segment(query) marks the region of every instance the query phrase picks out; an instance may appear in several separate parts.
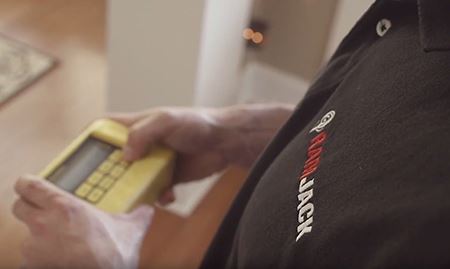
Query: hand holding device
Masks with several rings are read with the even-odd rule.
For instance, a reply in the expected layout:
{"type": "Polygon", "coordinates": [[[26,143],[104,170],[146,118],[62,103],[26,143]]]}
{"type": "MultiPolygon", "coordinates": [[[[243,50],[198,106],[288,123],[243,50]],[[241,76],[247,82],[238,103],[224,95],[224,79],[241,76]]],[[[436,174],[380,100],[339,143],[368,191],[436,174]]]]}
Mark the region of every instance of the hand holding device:
{"type": "Polygon", "coordinates": [[[26,224],[30,231],[22,246],[23,262],[23,268],[81,268],[132,269],[137,268],[138,264],[140,247],[153,215],[153,209],[147,206],[139,208],[129,214],[109,214],[96,208],[42,179],[31,176],[26,176],[19,179],[14,187],[20,198],[14,203],[13,210],[14,215],[21,221],[26,224]]]}
{"type": "Polygon", "coordinates": [[[159,108],[137,113],[118,114],[110,116],[112,119],[121,123],[128,127],[130,131],[128,140],[124,148],[124,157],[126,161],[135,161],[146,155],[148,151],[158,144],[164,145],[177,152],[177,157],[176,168],[174,172],[173,179],[159,199],[160,204],[166,204],[174,200],[174,195],[172,190],[172,186],[177,183],[190,181],[204,178],[216,172],[223,170],[230,164],[224,153],[226,145],[225,140],[225,133],[218,118],[219,110],[200,108],[196,109],[192,108],[176,108],[159,108]]]}
{"type": "MultiPolygon", "coordinates": [[[[13,214],[28,226],[30,233],[23,245],[24,267],[54,268],[135,268],[138,262],[139,248],[152,217],[152,209],[147,207],[138,209],[129,214],[109,214],[104,211],[122,212],[132,207],[144,193],[138,190],[151,190],[151,179],[156,179],[155,175],[168,175],[160,171],[169,171],[173,162],[173,149],[177,152],[177,167],[173,179],[169,177],[159,177],[165,185],[156,185],[168,189],[162,200],[167,202],[173,199],[170,189],[172,185],[178,182],[198,179],[222,170],[232,163],[246,165],[253,161],[284,120],[291,114],[293,108],[277,106],[250,106],[220,109],[163,108],[135,114],[117,115],[111,118],[128,127],[105,121],[92,125],[84,132],[57,158],[43,172],[54,184],[39,178],[27,176],[18,180],[15,188],[20,197],[13,206],[13,214]],[[103,194],[98,202],[95,194],[91,197],[80,187],[85,183],[100,185],[96,178],[92,179],[88,171],[93,174],[99,169],[106,172],[102,177],[115,173],[112,166],[104,167],[103,162],[112,160],[121,166],[120,149],[124,144],[125,166],[135,163],[153,151],[156,145],[162,145],[172,149],[162,148],[163,153],[149,156],[160,156],[157,166],[139,165],[140,169],[136,170],[138,181],[146,183],[142,189],[133,183],[127,191],[120,194],[121,188],[117,188],[116,195],[112,192],[103,194]],[[98,205],[108,194],[111,198],[124,197],[110,207],[103,207],[100,211],[98,205]],[[152,176],[148,177],[148,171],[158,171],[152,176]],[[68,192],[84,197],[79,199],[68,192]],[[115,126],[112,130],[106,126],[115,126]]],[[[113,186],[120,186],[116,181],[113,186]]],[[[157,196],[149,196],[153,199],[157,196]]]]}
{"type": "Polygon", "coordinates": [[[111,117],[114,121],[118,121],[127,126],[130,131],[129,138],[124,149],[126,161],[133,161],[142,157],[154,144],[162,144],[177,152],[177,163],[172,182],[159,200],[160,203],[165,204],[175,199],[171,188],[175,183],[190,181],[204,178],[212,174],[223,170],[232,164],[249,168],[294,109],[292,105],[272,104],[265,104],[261,105],[241,105],[224,108],[193,108],[173,107],[157,108],[138,113],[119,114],[111,117]]]}
{"type": "Polygon", "coordinates": [[[138,204],[143,202],[152,203],[169,183],[171,179],[175,155],[173,151],[161,146],[156,146],[144,156],[132,162],[127,162],[123,160],[122,146],[126,143],[128,135],[128,129],[119,123],[106,119],[101,119],[94,122],[57,157],[54,161],[50,163],[40,175],[62,189],[88,202],[105,211],[114,213],[127,212],[138,204]]]}

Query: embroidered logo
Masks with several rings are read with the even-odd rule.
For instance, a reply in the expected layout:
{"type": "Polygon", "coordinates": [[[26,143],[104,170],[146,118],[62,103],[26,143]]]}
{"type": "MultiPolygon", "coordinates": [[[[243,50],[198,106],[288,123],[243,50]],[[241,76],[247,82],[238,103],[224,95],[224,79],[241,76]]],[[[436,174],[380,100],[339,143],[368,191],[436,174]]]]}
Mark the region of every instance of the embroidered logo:
{"type": "Polygon", "coordinates": [[[327,138],[327,133],[323,131],[324,127],[332,121],[335,115],[335,111],[332,110],[326,114],[311,131],[311,132],[315,131],[319,133],[310,140],[307,152],[307,159],[303,167],[302,172],[298,178],[300,182],[299,185],[298,194],[297,198],[299,203],[297,207],[298,215],[298,221],[296,243],[303,235],[312,231],[314,205],[311,200],[313,195],[314,174],[318,168],[320,163],[320,158],[323,151],[323,146],[327,138]]]}
{"type": "Polygon", "coordinates": [[[316,126],[311,129],[310,132],[310,133],[314,132],[314,131],[318,133],[322,131],[325,127],[327,125],[332,121],[335,115],[336,114],[334,110],[331,110],[323,116],[321,120],[317,122],[316,126]]]}

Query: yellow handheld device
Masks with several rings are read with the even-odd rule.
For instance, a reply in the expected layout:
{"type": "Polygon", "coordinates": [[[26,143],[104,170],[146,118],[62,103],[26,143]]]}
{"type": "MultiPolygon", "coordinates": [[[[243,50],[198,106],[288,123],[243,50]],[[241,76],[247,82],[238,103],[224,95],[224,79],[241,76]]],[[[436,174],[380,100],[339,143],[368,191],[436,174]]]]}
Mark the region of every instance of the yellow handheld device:
{"type": "Polygon", "coordinates": [[[164,147],[155,147],[142,159],[129,163],[122,160],[122,148],[126,143],[128,135],[128,128],[112,120],[102,119],[94,122],[77,138],[54,160],[42,171],[41,176],[63,189],[107,212],[119,213],[128,211],[138,204],[144,202],[151,203],[155,201],[160,193],[169,183],[171,179],[175,156],[174,152],[164,147]]]}

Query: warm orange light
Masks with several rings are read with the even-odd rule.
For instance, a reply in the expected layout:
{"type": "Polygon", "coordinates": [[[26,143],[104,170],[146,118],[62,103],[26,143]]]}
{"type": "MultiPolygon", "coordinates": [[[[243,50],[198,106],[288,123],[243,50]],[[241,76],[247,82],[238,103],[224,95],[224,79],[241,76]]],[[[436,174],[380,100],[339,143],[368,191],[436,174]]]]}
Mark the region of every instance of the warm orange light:
{"type": "Polygon", "coordinates": [[[264,38],[263,34],[259,32],[255,32],[252,37],[253,38],[251,38],[254,43],[259,44],[263,42],[264,38]]]}
{"type": "Polygon", "coordinates": [[[253,35],[254,35],[254,31],[250,28],[245,28],[243,31],[242,35],[244,39],[248,40],[252,39],[253,35]]]}

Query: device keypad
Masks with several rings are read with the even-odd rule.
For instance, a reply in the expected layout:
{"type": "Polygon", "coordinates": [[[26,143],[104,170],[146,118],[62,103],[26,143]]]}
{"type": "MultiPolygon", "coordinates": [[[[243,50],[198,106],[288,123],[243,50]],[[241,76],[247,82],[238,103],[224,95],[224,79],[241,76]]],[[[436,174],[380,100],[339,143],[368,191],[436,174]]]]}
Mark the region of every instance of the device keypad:
{"type": "Polygon", "coordinates": [[[102,173],[107,173],[113,168],[114,164],[114,163],[108,160],[104,161],[98,168],[98,171],[102,173]]]}
{"type": "Polygon", "coordinates": [[[91,203],[98,203],[102,198],[112,187],[117,180],[124,174],[130,164],[122,160],[123,154],[122,150],[114,150],[103,163],[99,165],[97,169],[75,190],[75,195],[91,203]]]}
{"type": "Polygon", "coordinates": [[[77,196],[82,198],[86,197],[88,193],[92,190],[92,186],[88,184],[81,184],[83,185],[79,186],[75,193],[77,196]]]}
{"type": "Polygon", "coordinates": [[[104,191],[103,191],[99,189],[93,189],[89,194],[87,197],[88,202],[97,203],[104,194],[104,191]]]}
{"type": "Polygon", "coordinates": [[[104,189],[108,189],[109,188],[114,184],[115,180],[115,179],[109,176],[107,176],[100,182],[99,187],[100,187],[104,189]]]}
{"type": "Polygon", "coordinates": [[[121,161],[123,156],[123,151],[119,150],[117,150],[113,152],[109,157],[109,159],[115,162],[121,161]]]}
{"type": "Polygon", "coordinates": [[[125,169],[122,165],[117,165],[119,166],[116,166],[111,170],[110,175],[114,177],[118,177],[124,173],[125,169]]]}
{"type": "Polygon", "coordinates": [[[98,172],[94,172],[94,173],[90,175],[86,181],[88,183],[92,185],[95,185],[99,183],[103,176],[103,174],[98,172]]]}

